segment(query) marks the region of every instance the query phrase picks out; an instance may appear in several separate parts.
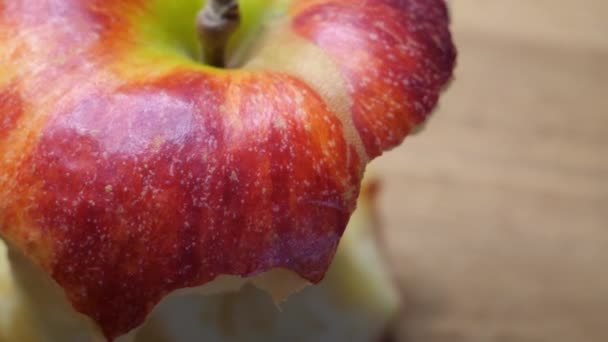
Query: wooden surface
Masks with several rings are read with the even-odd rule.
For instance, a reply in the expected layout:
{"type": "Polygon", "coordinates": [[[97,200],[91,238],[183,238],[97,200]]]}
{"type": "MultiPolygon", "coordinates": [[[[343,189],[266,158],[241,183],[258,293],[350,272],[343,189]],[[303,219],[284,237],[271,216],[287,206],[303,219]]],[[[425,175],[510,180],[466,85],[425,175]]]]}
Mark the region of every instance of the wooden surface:
{"type": "Polygon", "coordinates": [[[397,263],[409,306],[400,326],[402,340],[420,342],[496,341],[599,342],[608,341],[608,2],[601,0],[456,0],[451,2],[455,36],[461,54],[456,78],[435,116],[422,134],[408,140],[405,145],[379,159],[372,167],[383,179],[381,209],[388,236],[391,256],[397,263]]]}

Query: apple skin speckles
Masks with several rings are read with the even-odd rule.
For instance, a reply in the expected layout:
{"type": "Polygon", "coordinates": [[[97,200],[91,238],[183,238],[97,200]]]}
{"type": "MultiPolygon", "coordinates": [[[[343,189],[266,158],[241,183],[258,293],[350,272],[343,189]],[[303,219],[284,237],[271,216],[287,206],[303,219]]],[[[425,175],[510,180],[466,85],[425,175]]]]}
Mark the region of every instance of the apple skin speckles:
{"type": "Polygon", "coordinates": [[[448,29],[448,16],[444,1],[436,0],[369,0],[362,6],[359,0],[335,0],[331,1],[295,1],[292,10],[294,31],[312,41],[326,51],[341,69],[353,100],[352,116],[371,159],[399,144],[412,129],[422,123],[436,105],[440,91],[451,78],[456,55],[448,29]]]}
{"type": "Polygon", "coordinates": [[[33,197],[35,205],[24,212],[29,224],[52,249],[49,273],[65,290],[76,309],[97,321],[108,338],[115,338],[140,324],[155,304],[172,290],[204,284],[220,274],[250,276],[278,267],[289,268],[314,283],[321,280],[355,205],[362,170],[354,149],[344,139],[340,122],[313,91],[299,80],[283,75],[267,73],[243,73],[235,76],[211,77],[187,71],[176,71],[163,78],[126,85],[113,93],[100,89],[65,110],[52,114],[18,182],[23,193],[33,197]]]}
{"type": "Polygon", "coordinates": [[[24,112],[23,101],[19,92],[14,85],[10,85],[0,90],[0,142],[8,136],[16,127],[20,118],[22,117],[24,112]]]}

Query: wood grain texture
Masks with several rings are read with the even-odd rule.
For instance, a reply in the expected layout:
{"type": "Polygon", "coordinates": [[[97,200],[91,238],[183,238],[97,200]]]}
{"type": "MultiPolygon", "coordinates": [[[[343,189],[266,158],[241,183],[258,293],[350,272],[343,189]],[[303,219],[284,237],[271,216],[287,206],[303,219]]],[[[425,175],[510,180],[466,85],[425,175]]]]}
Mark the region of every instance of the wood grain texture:
{"type": "Polygon", "coordinates": [[[371,168],[384,179],[381,207],[392,257],[396,262],[408,302],[407,311],[400,324],[402,340],[420,342],[450,341],[608,341],[608,188],[608,19],[605,1],[548,1],[458,0],[452,2],[455,36],[460,52],[456,78],[436,115],[422,134],[409,139],[405,145],[379,159],[371,168]]]}

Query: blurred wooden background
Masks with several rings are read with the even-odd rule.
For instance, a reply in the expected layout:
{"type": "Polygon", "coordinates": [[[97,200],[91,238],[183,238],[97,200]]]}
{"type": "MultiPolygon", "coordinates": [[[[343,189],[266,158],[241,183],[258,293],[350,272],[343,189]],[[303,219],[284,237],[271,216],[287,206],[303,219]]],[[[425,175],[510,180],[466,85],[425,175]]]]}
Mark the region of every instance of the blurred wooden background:
{"type": "Polygon", "coordinates": [[[401,340],[419,342],[499,341],[598,342],[608,341],[608,0],[455,0],[451,2],[455,37],[461,53],[455,81],[441,103],[441,107],[423,133],[406,141],[405,145],[375,162],[372,168],[384,179],[380,207],[386,224],[391,256],[399,266],[399,275],[405,289],[408,309],[400,324],[401,340]]]}

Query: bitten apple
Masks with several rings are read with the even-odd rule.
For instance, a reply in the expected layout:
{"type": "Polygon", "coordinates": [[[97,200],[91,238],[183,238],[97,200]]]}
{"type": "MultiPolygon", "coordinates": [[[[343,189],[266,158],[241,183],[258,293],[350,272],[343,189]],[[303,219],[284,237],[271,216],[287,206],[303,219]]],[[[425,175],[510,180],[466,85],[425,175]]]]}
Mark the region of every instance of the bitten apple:
{"type": "Polygon", "coordinates": [[[201,0],[13,0],[0,2],[0,234],[8,243],[17,267],[28,270],[18,277],[30,277],[60,288],[76,311],[87,316],[110,341],[138,327],[161,299],[176,290],[210,285],[229,278],[235,287],[251,279],[280,297],[302,286],[301,282],[319,283],[328,268],[355,204],[366,163],[397,144],[427,118],[453,71],[455,52],[448,29],[448,16],[443,0],[369,0],[364,2],[352,0],[240,0],[237,13],[216,11],[220,18],[239,18],[233,33],[209,52],[209,24],[196,26],[201,0]],[[280,268],[282,283],[265,281],[264,274],[280,268]],[[212,63],[227,65],[228,70],[200,63],[214,55],[212,63]]]}

